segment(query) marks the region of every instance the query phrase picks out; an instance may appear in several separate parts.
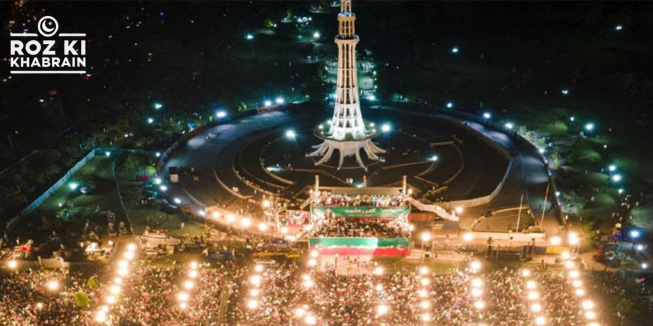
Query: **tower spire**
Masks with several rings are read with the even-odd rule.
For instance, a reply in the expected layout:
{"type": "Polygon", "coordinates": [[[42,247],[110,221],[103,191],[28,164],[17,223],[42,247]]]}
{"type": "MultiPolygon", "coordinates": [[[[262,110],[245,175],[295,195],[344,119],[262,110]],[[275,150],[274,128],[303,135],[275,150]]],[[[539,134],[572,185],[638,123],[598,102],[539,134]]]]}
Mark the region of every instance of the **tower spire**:
{"type": "Polygon", "coordinates": [[[351,6],[351,1],[349,0],[342,0],[341,3],[341,13],[345,13],[350,12],[352,11],[351,6]]]}
{"type": "Polygon", "coordinates": [[[338,15],[339,30],[334,42],[338,47],[338,65],[334,113],[326,131],[316,129],[316,136],[325,140],[323,144],[317,146],[317,150],[307,156],[324,156],[316,164],[321,164],[329,160],[334,150],[338,149],[340,156],[338,168],[342,167],[343,157],[355,155],[360,166],[365,167],[359,155],[360,149],[364,149],[370,159],[378,160],[377,153],[386,153],[371,142],[371,138],[378,135],[377,130],[367,130],[360,110],[356,54],[356,46],[359,41],[358,37],[355,33],[355,24],[356,16],[352,11],[351,0],[341,0],[341,11],[338,15]]]}

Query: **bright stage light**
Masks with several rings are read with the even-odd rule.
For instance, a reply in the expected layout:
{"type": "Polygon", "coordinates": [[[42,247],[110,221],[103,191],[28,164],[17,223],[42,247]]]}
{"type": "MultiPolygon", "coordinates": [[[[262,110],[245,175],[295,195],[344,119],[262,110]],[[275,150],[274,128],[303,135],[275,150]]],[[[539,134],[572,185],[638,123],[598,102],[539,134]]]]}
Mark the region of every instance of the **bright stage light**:
{"type": "Polygon", "coordinates": [[[247,306],[250,309],[256,309],[259,305],[258,301],[253,299],[248,301],[247,306]]]}
{"type": "Polygon", "coordinates": [[[592,320],[596,318],[597,315],[596,314],[594,311],[588,311],[585,313],[585,317],[589,320],[592,320]]]}
{"type": "Polygon", "coordinates": [[[106,297],[106,303],[110,305],[113,305],[117,303],[117,299],[114,295],[110,295],[106,297]]]}
{"type": "Polygon", "coordinates": [[[578,270],[573,270],[569,272],[569,277],[573,279],[579,278],[580,276],[580,274],[578,270]]]}
{"type": "Polygon", "coordinates": [[[51,291],[55,291],[59,290],[60,286],[60,282],[57,280],[49,280],[46,285],[49,290],[51,291]]]}
{"type": "Polygon", "coordinates": [[[304,281],[303,283],[304,287],[309,288],[313,287],[314,284],[312,280],[309,279],[309,280],[304,281]]]}
{"type": "Polygon", "coordinates": [[[584,310],[589,310],[594,308],[595,304],[590,300],[584,300],[581,305],[584,310]]]}
{"type": "Polygon", "coordinates": [[[185,292],[180,292],[179,294],[178,292],[177,299],[178,301],[185,302],[189,300],[189,294],[185,292]]]}
{"type": "Polygon", "coordinates": [[[96,313],[95,318],[96,322],[101,323],[102,323],[106,322],[107,318],[107,313],[101,310],[97,312],[96,313]]]}
{"type": "Polygon", "coordinates": [[[128,275],[128,271],[127,268],[119,268],[117,271],[117,273],[118,275],[123,277],[128,275]]]}
{"type": "Polygon", "coordinates": [[[120,286],[116,285],[112,285],[111,287],[110,285],[109,291],[110,293],[115,295],[119,294],[121,290],[120,286]]]}
{"type": "Polygon", "coordinates": [[[535,289],[537,286],[535,281],[530,280],[526,282],[526,288],[529,289],[535,289]]]}
{"type": "Polygon", "coordinates": [[[247,227],[251,226],[251,219],[247,218],[245,218],[241,220],[241,225],[245,228],[249,228],[247,227]]]}
{"type": "Polygon", "coordinates": [[[195,283],[189,280],[188,280],[183,283],[183,285],[184,289],[189,290],[193,289],[195,285],[195,283]]]}
{"type": "Polygon", "coordinates": [[[377,313],[380,315],[384,315],[388,313],[389,309],[390,308],[386,305],[382,305],[384,304],[380,305],[379,305],[377,309],[377,313]]]}
{"type": "Polygon", "coordinates": [[[541,311],[542,309],[542,308],[541,304],[537,303],[533,303],[535,304],[531,305],[531,310],[532,312],[536,312],[536,313],[541,311]]]}
{"type": "Polygon", "coordinates": [[[306,314],[306,310],[304,308],[300,307],[295,310],[295,314],[296,316],[301,318],[302,317],[306,314]]]}

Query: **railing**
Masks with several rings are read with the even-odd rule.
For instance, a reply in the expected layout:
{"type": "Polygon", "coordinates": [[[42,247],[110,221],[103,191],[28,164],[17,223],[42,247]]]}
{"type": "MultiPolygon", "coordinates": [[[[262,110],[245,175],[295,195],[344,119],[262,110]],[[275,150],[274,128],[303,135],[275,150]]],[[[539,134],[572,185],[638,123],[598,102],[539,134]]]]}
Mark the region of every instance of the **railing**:
{"type": "Polygon", "coordinates": [[[21,216],[31,213],[47,199],[51,196],[62,186],[79,170],[89,161],[95,156],[95,150],[91,150],[88,154],[81,159],[71,168],[56,182],[31,203],[26,207],[16,216],[7,222],[7,229],[10,229],[14,224],[18,222],[21,216]]]}

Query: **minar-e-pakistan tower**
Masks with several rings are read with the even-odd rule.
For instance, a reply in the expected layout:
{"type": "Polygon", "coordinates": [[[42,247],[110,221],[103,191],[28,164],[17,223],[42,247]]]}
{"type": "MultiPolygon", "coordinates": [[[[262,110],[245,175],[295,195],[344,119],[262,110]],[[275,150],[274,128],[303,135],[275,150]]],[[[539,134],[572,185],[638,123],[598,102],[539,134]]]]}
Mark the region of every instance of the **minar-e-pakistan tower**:
{"type": "Polygon", "coordinates": [[[365,123],[362,117],[359,100],[358,80],[356,60],[356,46],[359,41],[358,37],[355,33],[355,23],[356,17],[351,8],[351,0],[341,0],[341,11],[338,16],[339,32],[335,39],[338,49],[338,65],[334,112],[332,119],[328,121],[327,126],[320,124],[314,130],[314,134],[324,142],[315,146],[316,150],[306,156],[313,157],[322,157],[315,165],[320,165],[329,161],[336,149],[340,154],[338,169],[342,167],[344,157],[355,156],[358,163],[364,169],[365,167],[360,155],[361,148],[365,151],[369,159],[378,160],[377,154],[386,153],[383,149],[376,146],[371,140],[380,134],[373,123],[365,123]]]}

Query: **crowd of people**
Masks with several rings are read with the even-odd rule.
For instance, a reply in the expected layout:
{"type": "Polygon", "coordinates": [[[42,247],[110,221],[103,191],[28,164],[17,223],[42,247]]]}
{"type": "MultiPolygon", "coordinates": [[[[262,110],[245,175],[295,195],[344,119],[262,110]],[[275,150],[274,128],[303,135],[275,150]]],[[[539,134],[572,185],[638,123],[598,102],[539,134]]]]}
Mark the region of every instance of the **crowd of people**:
{"type": "MultiPolygon", "coordinates": [[[[506,268],[500,270],[475,272],[455,269],[447,273],[433,273],[417,268],[394,268],[395,272],[377,273],[374,267],[370,273],[337,274],[332,270],[305,270],[293,263],[280,266],[257,267],[214,268],[201,264],[186,306],[181,306],[178,298],[187,271],[185,267],[154,267],[138,261],[125,279],[119,301],[110,311],[112,324],[149,326],[160,325],[211,326],[224,322],[228,325],[281,325],[310,324],[331,326],[378,325],[418,326],[424,324],[462,326],[482,324],[496,326],[532,326],[535,316],[545,316],[547,326],[579,326],[587,323],[579,307],[580,300],[563,271],[534,270],[530,279],[536,282],[540,294],[541,312],[533,313],[526,289],[526,281],[520,271],[506,268]],[[478,279],[482,282],[483,294],[474,296],[474,281],[478,279]],[[474,305],[477,300],[484,301],[484,307],[480,309],[474,305]],[[226,310],[226,321],[220,319],[226,310]]],[[[104,282],[105,276],[97,275],[90,269],[83,268],[72,272],[50,271],[26,269],[8,274],[0,274],[0,325],[14,326],[35,325],[97,325],[94,312],[104,303],[111,282],[104,282]],[[75,296],[82,292],[88,297],[86,306],[81,306],[75,296]]],[[[612,295],[620,291],[618,286],[607,287],[612,295]]],[[[599,317],[602,324],[606,317],[599,317]]]]}
{"type": "Polygon", "coordinates": [[[368,237],[389,238],[408,237],[410,234],[407,224],[399,221],[388,221],[377,219],[348,218],[343,217],[341,218],[326,218],[316,225],[311,231],[311,235],[317,237],[368,237]]]}
{"type": "Polygon", "coordinates": [[[535,314],[531,310],[524,279],[517,270],[506,269],[476,274],[469,271],[454,270],[450,273],[421,273],[417,270],[402,270],[395,273],[380,275],[373,273],[346,275],[336,274],[332,271],[312,271],[304,273],[294,264],[283,268],[270,268],[259,272],[240,270],[241,275],[235,281],[228,311],[228,321],[234,324],[241,323],[249,325],[282,325],[311,324],[332,326],[378,325],[382,324],[407,326],[428,324],[458,326],[476,325],[511,326],[524,326],[535,325],[535,317],[542,315],[547,320],[546,325],[572,326],[583,325],[587,322],[579,311],[579,301],[563,274],[537,270],[533,279],[541,290],[542,313],[535,314]],[[480,299],[485,302],[484,307],[480,309],[474,305],[473,286],[471,281],[477,278],[482,280],[484,291],[480,299]],[[251,275],[260,275],[260,283],[252,282],[251,275]]]}
{"type": "Polygon", "coordinates": [[[229,308],[229,320],[234,323],[240,322],[250,325],[273,325],[310,324],[347,326],[360,325],[422,325],[423,311],[418,305],[426,298],[429,303],[428,310],[437,308],[438,313],[431,314],[430,321],[437,325],[470,325],[475,317],[471,307],[471,296],[465,291],[470,277],[464,272],[424,276],[430,280],[430,285],[423,298],[419,293],[421,277],[414,273],[398,273],[391,275],[359,274],[349,275],[337,275],[332,272],[314,272],[302,275],[294,265],[288,268],[265,270],[262,275],[263,280],[258,288],[259,294],[258,305],[255,309],[248,305],[251,291],[254,287],[247,277],[242,277],[237,291],[229,308]],[[381,313],[378,308],[383,305],[388,311],[381,313]]]}
{"type": "Polygon", "coordinates": [[[318,206],[352,206],[375,207],[393,207],[404,206],[408,205],[406,196],[402,195],[359,195],[337,194],[332,194],[331,192],[321,191],[312,194],[313,205],[318,206]]]}
{"type": "Polygon", "coordinates": [[[132,325],[149,326],[164,325],[201,326],[218,325],[221,299],[222,292],[225,286],[225,276],[229,274],[228,270],[224,268],[200,268],[192,290],[188,291],[183,288],[185,269],[172,267],[152,267],[141,263],[125,281],[125,293],[121,295],[120,307],[117,311],[116,318],[121,325],[132,325]],[[179,292],[189,292],[190,297],[185,305],[181,305],[177,297],[179,292]]]}
{"type": "Polygon", "coordinates": [[[85,293],[90,299],[98,296],[98,290],[88,278],[94,277],[90,269],[83,269],[72,272],[48,271],[37,269],[27,269],[22,271],[5,274],[0,274],[0,325],[7,326],[85,325],[91,312],[76,306],[75,294],[80,292],[85,293]]]}
{"type": "MultiPolygon", "coordinates": [[[[95,275],[90,271],[97,269],[89,267],[77,267],[71,272],[53,271],[30,269],[8,274],[0,274],[0,326],[54,326],[67,325],[94,326],[100,324],[95,320],[97,308],[104,304],[111,283],[102,276],[95,275]],[[82,291],[88,299],[82,307],[74,296],[82,291]],[[51,286],[52,281],[57,283],[57,288],[51,286]]],[[[128,325],[151,326],[161,325],[202,326],[219,325],[222,295],[230,270],[226,268],[199,268],[195,286],[185,307],[180,306],[177,295],[182,290],[182,285],[184,269],[171,267],[151,267],[139,261],[128,277],[124,277],[124,285],[119,296],[119,302],[110,312],[112,325],[128,325]]]]}
{"type": "Polygon", "coordinates": [[[548,325],[555,326],[576,326],[585,325],[586,321],[583,316],[579,312],[579,305],[578,298],[574,293],[571,285],[563,280],[561,275],[544,273],[537,276],[542,295],[548,304],[545,307],[545,313],[547,314],[548,325]]]}

